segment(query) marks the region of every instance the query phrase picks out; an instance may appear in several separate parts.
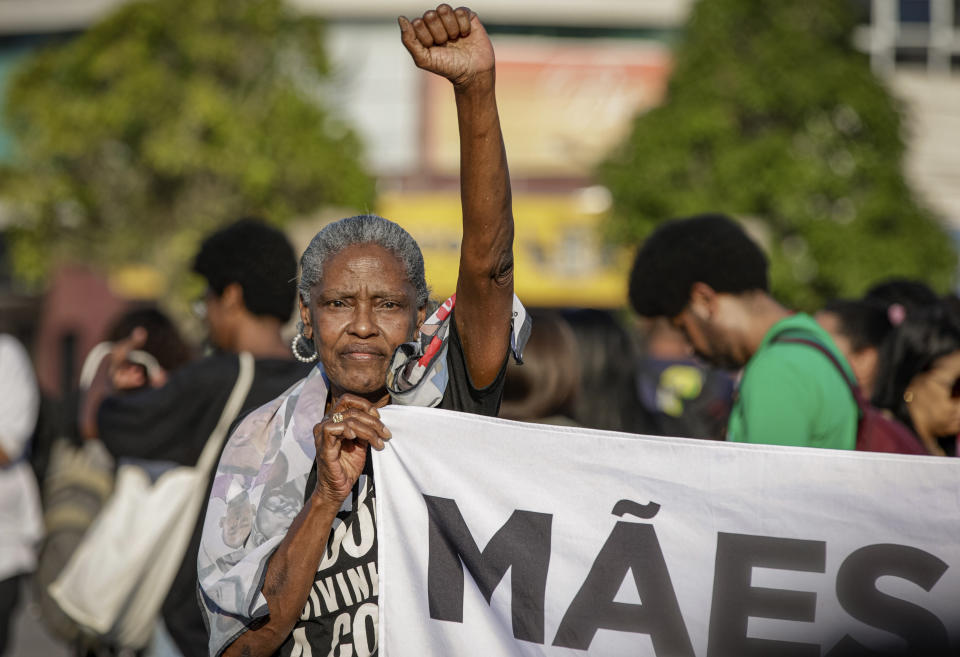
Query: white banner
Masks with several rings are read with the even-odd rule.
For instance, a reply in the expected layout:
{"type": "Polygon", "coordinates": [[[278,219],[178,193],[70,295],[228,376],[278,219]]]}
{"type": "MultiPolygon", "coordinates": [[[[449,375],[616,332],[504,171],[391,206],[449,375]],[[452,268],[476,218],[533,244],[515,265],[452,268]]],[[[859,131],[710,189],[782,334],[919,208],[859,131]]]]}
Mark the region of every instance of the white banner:
{"type": "Polygon", "coordinates": [[[911,655],[957,655],[960,644],[960,459],[885,455],[652,437],[518,423],[429,409],[387,407],[382,414],[394,437],[374,459],[379,536],[380,650],[382,657],[487,655],[642,657],[852,656],[892,650],[911,655]]]}

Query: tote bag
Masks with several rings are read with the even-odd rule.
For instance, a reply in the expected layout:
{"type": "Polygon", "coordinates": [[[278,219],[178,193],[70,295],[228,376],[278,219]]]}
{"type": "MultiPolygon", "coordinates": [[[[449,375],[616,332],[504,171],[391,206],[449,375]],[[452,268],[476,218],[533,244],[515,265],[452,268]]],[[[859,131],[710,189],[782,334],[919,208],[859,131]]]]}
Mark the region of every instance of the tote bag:
{"type": "Polygon", "coordinates": [[[80,625],[85,631],[124,647],[141,648],[148,643],[162,604],[182,560],[203,503],[209,477],[230,426],[239,413],[253,380],[253,357],[245,352],[240,354],[240,374],[216,426],[208,439],[196,466],[179,466],[165,472],[152,484],[146,470],[136,465],[123,465],[118,469],[114,493],[93,524],[62,573],[49,587],[50,594],[64,612],[80,625]]]}
{"type": "Polygon", "coordinates": [[[115,477],[114,459],[100,440],[84,440],[81,446],[75,446],[68,438],[58,438],[53,444],[43,486],[43,496],[45,535],[38,551],[36,569],[31,579],[33,598],[45,627],[56,637],[64,641],[72,642],[80,637],[80,629],[72,618],[66,615],[50,594],[48,588],[61,574],[93,523],[108,501],[113,490],[115,477]]]}

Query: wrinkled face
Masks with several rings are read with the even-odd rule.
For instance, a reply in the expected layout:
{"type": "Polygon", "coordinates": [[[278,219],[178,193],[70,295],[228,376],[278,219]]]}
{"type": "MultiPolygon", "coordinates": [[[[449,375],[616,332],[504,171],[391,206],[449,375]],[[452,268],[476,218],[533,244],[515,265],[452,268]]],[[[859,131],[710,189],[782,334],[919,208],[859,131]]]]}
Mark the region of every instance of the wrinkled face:
{"type": "Polygon", "coordinates": [[[737,357],[731,342],[720,327],[710,320],[705,318],[690,304],[679,314],[671,319],[671,324],[682,332],[689,342],[697,356],[718,368],[735,370],[743,366],[746,360],[737,357]]]}
{"type": "Polygon", "coordinates": [[[960,433],[960,365],[960,350],[935,360],[931,369],[915,376],[906,390],[910,400],[908,407],[912,422],[919,434],[936,438],[960,433]]]}
{"type": "Polygon", "coordinates": [[[301,313],[307,337],[312,338],[335,395],[347,392],[372,398],[384,393],[387,369],[394,351],[401,344],[412,339],[425,314],[425,308],[416,308],[416,292],[400,260],[386,249],[374,244],[361,244],[348,247],[326,261],[321,280],[311,288],[309,308],[305,308],[301,301],[301,313]]]}

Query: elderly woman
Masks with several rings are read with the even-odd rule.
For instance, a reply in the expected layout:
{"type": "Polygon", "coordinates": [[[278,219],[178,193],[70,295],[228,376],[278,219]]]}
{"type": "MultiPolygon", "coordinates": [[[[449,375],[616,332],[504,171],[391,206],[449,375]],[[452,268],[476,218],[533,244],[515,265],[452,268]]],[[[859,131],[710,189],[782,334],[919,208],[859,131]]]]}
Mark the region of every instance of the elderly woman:
{"type": "Polygon", "coordinates": [[[376,409],[389,402],[427,405],[491,415],[498,411],[514,320],[511,193],[494,92],[494,52],[483,27],[471,10],[442,5],[411,22],[400,17],[401,40],[418,66],[453,82],[461,139],[463,234],[457,294],[426,319],[427,292],[422,256],[414,240],[396,224],[375,216],[352,217],[324,227],[303,254],[300,294],[301,331],[292,345],[298,358],[320,360],[310,375],[279,398],[247,417],[231,438],[223,454],[213,484],[198,561],[201,597],[209,623],[211,655],[276,655],[377,654],[377,540],[374,513],[375,486],[367,448],[381,449],[390,435],[376,409]],[[237,527],[244,528],[246,535],[238,541],[237,527]]]}

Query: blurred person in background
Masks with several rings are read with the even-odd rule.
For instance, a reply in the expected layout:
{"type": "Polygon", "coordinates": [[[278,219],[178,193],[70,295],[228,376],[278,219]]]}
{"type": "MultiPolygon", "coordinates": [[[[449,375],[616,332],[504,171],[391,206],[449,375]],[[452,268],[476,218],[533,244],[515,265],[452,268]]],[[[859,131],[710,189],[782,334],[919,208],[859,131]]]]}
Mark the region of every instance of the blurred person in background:
{"type": "Polygon", "coordinates": [[[778,338],[794,337],[812,340],[824,346],[853,375],[829,334],[810,315],[790,312],[769,295],[768,262],[762,251],[732,219],[720,214],[708,214],[662,223],[638,249],[630,276],[629,293],[632,308],[642,317],[665,317],[686,336],[696,353],[707,362],[726,369],[744,369],[728,424],[727,441],[848,449],[855,447],[859,410],[843,376],[824,354],[807,345],[778,342],[778,338]]]}
{"type": "Polygon", "coordinates": [[[139,377],[133,372],[128,373],[132,380],[126,388],[136,388],[137,377],[141,386],[159,387],[165,384],[168,375],[194,359],[195,352],[192,346],[186,341],[173,321],[168,315],[152,304],[138,305],[119,316],[110,327],[106,335],[106,342],[114,344],[127,338],[139,327],[145,330],[145,339],[140,349],[154,357],[161,370],[147,373],[144,366],[140,366],[139,377]]]}
{"type": "MultiPolygon", "coordinates": [[[[88,394],[88,402],[96,411],[98,436],[116,458],[131,458],[194,466],[219,419],[239,373],[239,353],[246,351],[255,357],[254,381],[240,411],[240,417],[276,397],[311,369],[295,359],[280,332],[292,313],[296,295],[297,262],[291,245],[283,233],[256,219],[242,219],[206,237],[194,261],[193,270],[207,281],[202,308],[214,353],[191,363],[172,374],[166,382],[154,381],[152,386],[143,387],[144,379],[128,367],[130,350],[141,348],[149,338],[148,331],[138,326],[128,338],[116,343],[110,357],[109,376],[100,376],[100,391],[88,394]]],[[[163,606],[163,621],[179,652],[186,657],[207,655],[207,635],[196,599],[197,579],[196,563],[202,525],[202,513],[186,554],[163,606]]],[[[176,654],[163,642],[165,654],[176,654]]],[[[158,641],[166,640],[161,631],[158,641]]]]}
{"type": "MultiPolygon", "coordinates": [[[[112,348],[117,345],[126,350],[126,340],[136,333],[139,353],[130,358],[131,352],[126,352],[127,359],[115,364],[111,383],[114,390],[128,392],[148,388],[159,388],[166,384],[169,374],[186,364],[194,358],[194,350],[185,340],[176,325],[164,312],[152,305],[141,305],[123,313],[113,320],[104,337],[104,341],[94,347],[88,355],[81,376],[81,384],[85,378],[85,371],[91,367],[99,369],[106,357],[113,366],[112,348]]],[[[92,404],[79,404],[79,435],[83,438],[99,438],[96,414],[106,389],[102,388],[93,392],[92,404]]]]}
{"type": "Polygon", "coordinates": [[[644,350],[637,362],[636,384],[639,404],[647,411],[653,423],[650,433],[661,435],[723,440],[733,400],[734,380],[727,372],[708,366],[694,357],[693,350],[681,331],[672,326],[667,319],[660,317],[643,323],[640,330],[644,338],[644,350]]]}
{"type": "Polygon", "coordinates": [[[866,301],[879,303],[887,307],[890,320],[894,326],[898,326],[910,313],[939,304],[940,298],[929,286],[920,281],[899,277],[893,277],[875,284],[868,289],[863,298],[866,301]]]}
{"type": "Polygon", "coordinates": [[[876,407],[887,409],[913,432],[931,455],[957,455],[957,435],[960,431],[960,324],[944,303],[909,313],[882,350],[872,402],[876,407]]]}
{"type": "Polygon", "coordinates": [[[45,437],[47,454],[42,482],[42,500],[44,511],[45,535],[39,551],[37,569],[33,577],[33,596],[39,616],[50,633],[71,645],[78,656],[89,655],[105,656],[118,652],[116,647],[83,634],[75,622],[63,613],[46,588],[59,576],[82,541],[84,535],[107,501],[113,482],[114,460],[97,439],[96,406],[81,404],[88,387],[116,343],[125,339],[136,329],[146,330],[146,339],[140,348],[129,353],[128,360],[117,368],[113,385],[118,389],[132,390],[163,385],[168,375],[192,360],[192,351],[170,318],[153,305],[137,305],[112,320],[104,339],[86,355],[78,387],[63,399],[61,410],[45,437]]]}
{"type": "Polygon", "coordinates": [[[902,312],[876,300],[863,299],[859,300],[835,300],[830,302],[821,310],[815,314],[816,321],[829,333],[849,364],[865,399],[870,399],[874,391],[880,355],[884,343],[893,332],[895,327],[893,321],[903,321],[901,316],[899,320],[891,319],[891,314],[895,319],[902,312]]]}
{"type": "Polygon", "coordinates": [[[573,398],[572,417],[579,425],[590,428],[648,434],[652,425],[644,410],[636,402],[635,374],[636,346],[633,338],[612,312],[596,309],[565,310],[562,315],[571,329],[576,343],[577,362],[580,374],[577,395],[573,398]]]}
{"type": "Polygon", "coordinates": [[[557,311],[530,311],[534,327],[524,351],[523,364],[512,362],[507,367],[500,416],[507,419],[557,425],[578,426],[577,422],[573,419],[575,399],[584,391],[580,388],[580,359],[574,334],[570,326],[557,311]]]}
{"type": "Polygon", "coordinates": [[[27,461],[30,437],[36,424],[39,401],[39,392],[30,358],[20,343],[10,335],[0,333],[0,655],[6,654],[12,615],[19,600],[22,577],[34,570],[36,563],[36,549],[43,533],[42,516],[37,483],[32,469],[27,461]]]}

